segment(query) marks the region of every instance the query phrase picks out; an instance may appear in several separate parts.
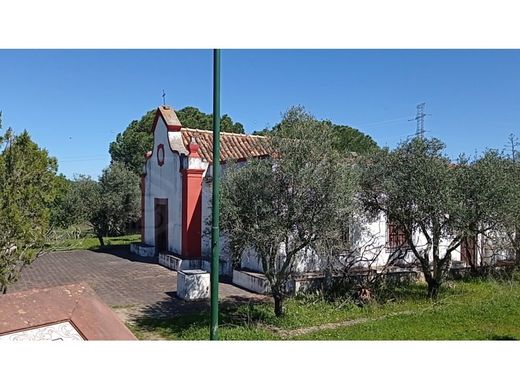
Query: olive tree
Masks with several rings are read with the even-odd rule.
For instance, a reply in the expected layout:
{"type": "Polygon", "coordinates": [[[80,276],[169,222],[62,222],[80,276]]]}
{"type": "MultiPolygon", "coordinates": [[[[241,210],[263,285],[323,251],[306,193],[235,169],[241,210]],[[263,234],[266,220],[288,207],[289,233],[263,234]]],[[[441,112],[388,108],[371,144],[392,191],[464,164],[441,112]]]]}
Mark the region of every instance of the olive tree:
{"type": "Polygon", "coordinates": [[[140,215],[140,193],[138,177],[121,162],[117,162],[104,169],[99,181],[94,180],[87,176],[79,176],[72,183],[64,203],[69,215],[74,215],[75,222],[88,222],[91,226],[102,247],[104,244],[104,237],[111,235],[120,235],[124,233],[128,224],[137,220],[140,215]]]}
{"type": "Polygon", "coordinates": [[[267,137],[266,141],[271,149],[271,158],[253,160],[240,167],[227,168],[223,178],[222,191],[222,230],[226,235],[236,263],[240,261],[242,253],[246,250],[253,250],[259,259],[271,290],[275,305],[274,311],[277,316],[282,315],[287,281],[292,273],[295,262],[319,242],[335,235],[339,226],[352,210],[355,187],[355,175],[351,164],[346,163],[346,158],[333,150],[334,134],[333,129],[329,124],[318,121],[299,106],[289,110],[284,116],[279,129],[267,137]]]}
{"type": "Polygon", "coordinates": [[[511,189],[509,164],[504,155],[495,150],[487,150],[481,155],[470,159],[465,156],[460,157],[455,168],[457,172],[457,184],[461,190],[460,199],[466,226],[461,229],[463,239],[469,244],[476,244],[475,237],[481,234],[482,240],[479,264],[475,258],[468,257],[469,265],[475,273],[483,266],[488,250],[496,255],[501,249],[496,238],[502,239],[507,208],[510,201],[511,189]]]}
{"type": "Polygon", "coordinates": [[[497,228],[487,237],[493,245],[494,253],[499,255],[500,259],[506,257],[510,260],[513,260],[516,266],[520,266],[520,161],[517,155],[518,141],[514,135],[510,135],[509,139],[510,149],[507,153],[503,153],[493,152],[493,160],[489,169],[493,171],[494,185],[497,189],[495,192],[496,200],[496,204],[489,217],[497,228]]]}
{"type": "Polygon", "coordinates": [[[445,146],[440,140],[415,137],[402,143],[392,151],[385,149],[366,158],[362,165],[360,197],[366,211],[374,217],[383,213],[404,233],[408,247],[418,260],[428,286],[428,295],[435,299],[451,265],[452,253],[457,249],[464,238],[488,231],[496,227],[494,211],[499,203],[504,199],[504,180],[494,172],[498,160],[495,152],[489,152],[474,161],[462,156],[456,165],[444,153],[445,146]]]}
{"type": "Polygon", "coordinates": [[[520,160],[518,157],[518,151],[519,143],[517,137],[512,133],[508,139],[510,146],[509,152],[505,157],[503,162],[506,167],[508,182],[507,201],[503,203],[503,207],[500,209],[501,213],[500,221],[502,224],[507,243],[507,249],[512,253],[516,266],[520,268],[520,160]]]}
{"type": "Polygon", "coordinates": [[[520,165],[516,162],[510,164],[509,172],[510,182],[509,201],[505,204],[502,221],[508,244],[508,248],[510,251],[517,267],[520,267],[520,165]]]}

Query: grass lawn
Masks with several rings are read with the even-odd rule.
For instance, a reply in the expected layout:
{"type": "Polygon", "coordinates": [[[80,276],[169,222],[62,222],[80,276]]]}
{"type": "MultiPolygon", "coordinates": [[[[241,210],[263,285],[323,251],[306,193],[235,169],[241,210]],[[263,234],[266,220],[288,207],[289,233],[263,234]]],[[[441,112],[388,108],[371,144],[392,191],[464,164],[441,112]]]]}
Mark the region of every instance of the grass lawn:
{"type": "MultiPolygon", "coordinates": [[[[83,249],[86,250],[95,250],[100,248],[100,244],[98,239],[91,231],[91,229],[87,229],[83,226],[81,238],[72,238],[73,226],[72,228],[56,232],[55,237],[46,243],[46,250],[56,251],[65,250],[83,249]]],[[[129,245],[131,243],[140,242],[140,234],[132,234],[128,235],[115,237],[104,237],[105,246],[129,245]]]]}
{"type": "MultiPolygon", "coordinates": [[[[224,340],[275,340],[298,339],[327,340],[499,340],[520,339],[520,280],[507,282],[487,281],[451,282],[442,292],[441,298],[436,302],[432,302],[425,297],[425,285],[417,284],[395,291],[392,298],[384,303],[374,303],[362,308],[348,303],[329,303],[318,297],[299,297],[288,299],[285,306],[286,314],[279,319],[274,316],[272,307],[269,303],[245,304],[238,306],[222,307],[220,319],[220,338],[224,340]]],[[[142,318],[128,324],[139,339],[204,340],[208,338],[209,313],[205,312],[164,319],[142,318]]]]}

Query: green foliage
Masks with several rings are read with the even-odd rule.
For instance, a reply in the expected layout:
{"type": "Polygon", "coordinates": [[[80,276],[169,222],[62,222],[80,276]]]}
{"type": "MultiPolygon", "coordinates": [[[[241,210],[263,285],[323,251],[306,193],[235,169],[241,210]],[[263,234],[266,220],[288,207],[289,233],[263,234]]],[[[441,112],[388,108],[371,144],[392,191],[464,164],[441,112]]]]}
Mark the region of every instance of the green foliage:
{"type": "Polygon", "coordinates": [[[71,181],[64,176],[66,175],[60,174],[55,176],[56,186],[56,196],[51,206],[51,218],[50,222],[53,227],[65,228],[71,225],[71,217],[66,211],[64,204],[66,197],[71,185],[71,181]]]}
{"type": "Polygon", "coordinates": [[[333,146],[337,151],[354,152],[360,154],[365,154],[373,152],[379,149],[377,143],[368,135],[363,133],[357,129],[350,127],[351,126],[333,124],[329,121],[325,121],[332,125],[336,138],[333,146]]]}
{"type": "MultiPolygon", "coordinates": [[[[334,340],[447,340],[520,339],[520,330],[516,324],[520,313],[520,283],[516,280],[498,283],[490,280],[476,282],[454,282],[443,290],[443,298],[434,302],[426,298],[423,292],[424,286],[420,284],[404,286],[394,292],[394,298],[390,301],[372,304],[363,308],[352,305],[340,305],[310,296],[288,298],[286,302],[286,314],[282,317],[274,317],[269,303],[253,303],[222,306],[219,331],[222,340],[268,340],[291,339],[334,340]],[[360,322],[342,323],[354,320],[360,322]]],[[[204,340],[208,338],[209,314],[206,309],[196,313],[188,313],[168,318],[139,317],[128,325],[139,339],[204,340]]]]}
{"type": "MultiPolygon", "coordinates": [[[[378,150],[379,148],[376,142],[369,136],[356,129],[346,125],[340,125],[332,123],[330,120],[324,120],[320,123],[332,129],[333,136],[330,140],[330,145],[337,151],[341,153],[349,152],[354,152],[360,154],[367,154],[378,150]]],[[[270,134],[275,133],[284,126],[291,126],[292,118],[284,117],[281,122],[273,126],[271,129],[267,128],[253,133],[255,135],[259,135],[266,136],[270,134]]],[[[304,111],[304,107],[297,106],[298,110],[304,111]]]]}
{"type": "Polygon", "coordinates": [[[137,221],[140,215],[140,193],[138,177],[121,163],[117,161],[104,170],[98,183],[87,176],[80,176],[74,180],[64,203],[68,214],[74,215],[73,223],[87,221],[92,227],[102,246],[104,245],[103,238],[109,235],[117,236],[123,234],[130,223],[137,221]]]}
{"type": "Polygon", "coordinates": [[[433,304],[426,303],[400,315],[388,316],[379,320],[368,322],[347,327],[340,327],[330,330],[323,330],[298,337],[298,339],[327,340],[520,340],[520,330],[517,325],[517,321],[520,315],[520,283],[498,283],[491,281],[481,282],[461,282],[454,284],[451,290],[444,293],[445,298],[433,304]]]}
{"type": "Polygon", "coordinates": [[[264,136],[268,136],[271,132],[272,130],[268,128],[263,128],[265,129],[253,131],[252,135],[264,136]]]}
{"type": "Polygon", "coordinates": [[[463,156],[459,159],[456,170],[459,171],[458,184],[463,190],[462,197],[460,201],[466,214],[466,227],[461,229],[466,237],[470,238],[480,233],[487,243],[485,253],[481,253],[481,263],[477,264],[476,259],[471,259],[470,264],[475,272],[477,268],[484,265],[482,261],[485,254],[487,261],[493,261],[493,257],[504,249],[501,240],[496,240],[503,237],[503,230],[514,233],[514,225],[508,223],[509,219],[514,213],[515,197],[519,188],[512,179],[511,172],[512,164],[506,157],[495,150],[488,150],[479,157],[470,160],[463,156]]]}
{"type": "Polygon", "coordinates": [[[120,235],[124,233],[129,223],[137,221],[140,216],[140,199],[141,195],[138,177],[129,170],[122,164],[114,163],[104,170],[100,180],[101,191],[102,215],[97,218],[107,222],[107,233],[113,235],[120,235]]]}
{"type": "Polygon", "coordinates": [[[151,149],[153,145],[153,135],[150,131],[154,120],[156,110],[151,110],[142,116],[140,120],[135,120],[130,123],[124,131],[116,136],[116,140],[110,143],[109,152],[111,156],[112,162],[120,162],[124,163],[126,167],[136,174],[140,174],[142,172],[145,159],[145,153],[151,149]]]}
{"type": "Polygon", "coordinates": [[[68,226],[85,222],[91,222],[91,220],[95,211],[101,209],[101,192],[99,183],[95,181],[88,176],[84,175],[79,175],[72,181],[63,202],[63,208],[64,212],[68,217],[68,226]]]}
{"type": "Polygon", "coordinates": [[[440,140],[416,137],[402,143],[394,150],[384,149],[367,157],[361,165],[363,169],[361,184],[362,188],[361,199],[367,212],[374,217],[383,213],[404,232],[410,249],[419,261],[427,282],[430,296],[435,297],[449,270],[452,252],[458,248],[463,238],[486,232],[493,228],[497,205],[504,202],[506,184],[504,172],[500,170],[500,157],[494,152],[488,152],[481,157],[472,161],[463,156],[459,160],[458,164],[452,164],[444,152],[445,146],[440,140]],[[425,238],[421,242],[418,237],[425,238]]]}
{"type": "Polygon", "coordinates": [[[463,214],[460,209],[461,190],[455,172],[450,166],[450,161],[444,154],[444,144],[439,140],[416,137],[400,144],[393,152],[385,149],[367,158],[362,165],[363,171],[361,183],[362,189],[361,198],[367,212],[375,217],[382,213],[405,233],[407,242],[416,258],[420,261],[432,297],[436,296],[439,288],[446,276],[450,265],[450,253],[460,245],[461,235],[452,240],[452,235],[465,226],[465,222],[460,218],[463,214]],[[440,239],[449,239],[450,243],[444,257],[439,254],[440,239]],[[423,235],[428,243],[424,244],[416,239],[417,234],[423,235]],[[435,273],[430,269],[432,263],[435,273]]]}
{"type": "MultiPolygon", "coordinates": [[[[145,160],[145,153],[153,148],[153,135],[150,131],[155,117],[156,110],[151,110],[142,116],[140,120],[135,120],[130,123],[125,130],[116,136],[116,140],[110,143],[109,150],[112,162],[120,162],[124,163],[126,167],[136,174],[141,174],[145,160]]],[[[178,118],[184,127],[194,128],[206,130],[212,130],[212,115],[204,113],[194,107],[186,107],[176,112],[178,118]]],[[[241,133],[245,132],[242,124],[238,122],[233,122],[232,118],[225,114],[221,118],[221,131],[226,132],[241,133]]]]}
{"type": "MultiPolygon", "coordinates": [[[[207,130],[212,130],[213,126],[213,118],[212,114],[207,114],[202,112],[197,108],[189,106],[176,111],[177,116],[183,127],[207,130]]],[[[224,132],[244,134],[245,132],[243,125],[238,122],[233,122],[232,118],[229,115],[225,114],[221,117],[221,131],[224,132]]]]}
{"type": "Polygon", "coordinates": [[[471,160],[465,156],[460,156],[455,169],[458,173],[457,176],[458,184],[464,191],[461,201],[467,214],[467,225],[465,229],[468,236],[481,232],[483,228],[495,227],[497,221],[499,217],[498,213],[501,206],[506,199],[508,189],[510,184],[508,181],[506,162],[503,157],[496,150],[488,150],[481,156],[471,160]]]}
{"type": "Polygon", "coordinates": [[[44,240],[49,228],[50,210],[57,192],[56,177],[57,164],[56,159],[49,156],[47,151],[38,147],[31,139],[27,130],[17,136],[9,128],[4,135],[0,138],[0,142],[4,144],[4,149],[0,155],[0,291],[5,292],[8,285],[16,281],[23,267],[31,262],[37,257],[38,249],[42,247],[44,240]]]}
{"type": "MultiPolygon", "coordinates": [[[[92,229],[80,230],[78,226],[71,226],[66,231],[58,230],[46,240],[46,250],[53,251],[87,250],[96,250],[100,249],[100,243],[98,238],[93,233],[92,229]]],[[[105,237],[103,240],[107,247],[111,247],[126,246],[132,243],[136,243],[140,241],[140,234],[131,234],[127,235],[114,237],[105,237]]]]}
{"type": "Polygon", "coordinates": [[[330,149],[330,142],[334,137],[333,129],[327,124],[316,120],[299,106],[287,112],[276,132],[270,133],[270,142],[275,158],[254,160],[242,167],[228,168],[223,178],[222,191],[222,229],[227,234],[235,259],[240,259],[242,251],[253,249],[260,259],[275,301],[275,313],[280,316],[284,285],[291,273],[296,258],[308,247],[328,238],[337,231],[338,225],[352,211],[355,186],[355,176],[350,165],[344,163],[340,155],[330,149]],[[281,247],[284,253],[280,254],[281,247]]]}
{"type": "Polygon", "coordinates": [[[520,159],[518,159],[518,141],[512,134],[509,138],[511,145],[511,149],[509,154],[499,154],[494,151],[494,158],[489,169],[493,170],[495,179],[500,185],[500,195],[495,204],[494,212],[490,217],[491,222],[496,222],[498,232],[502,233],[493,237],[496,244],[504,249],[515,262],[516,266],[520,268],[520,159]]]}

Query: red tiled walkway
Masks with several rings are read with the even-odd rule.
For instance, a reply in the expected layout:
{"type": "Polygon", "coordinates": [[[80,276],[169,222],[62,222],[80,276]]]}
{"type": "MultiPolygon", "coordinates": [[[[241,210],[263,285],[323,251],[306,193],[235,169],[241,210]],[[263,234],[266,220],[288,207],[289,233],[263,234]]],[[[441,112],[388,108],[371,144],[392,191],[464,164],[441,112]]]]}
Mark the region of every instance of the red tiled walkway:
{"type": "MultiPolygon", "coordinates": [[[[175,297],[177,277],[177,273],[158,264],[154,260],[142,259],[130,253],[126,247],[110,253],[81,250],[49,253],[36,260],[33,264],[25,268],[19,281],[8,289],[8,293],[35,288],[49,287],[85,281],[106,304],[113,306],[140,305],[154,305],[167,309],[170,303],[177,307],[182,307],[188,305],[175,297]]],[[[221,283],[219,287],[219,297],[224,300],[238,300],[261,299],[265,297],[251,293],[229,284],[221,283]]]]}

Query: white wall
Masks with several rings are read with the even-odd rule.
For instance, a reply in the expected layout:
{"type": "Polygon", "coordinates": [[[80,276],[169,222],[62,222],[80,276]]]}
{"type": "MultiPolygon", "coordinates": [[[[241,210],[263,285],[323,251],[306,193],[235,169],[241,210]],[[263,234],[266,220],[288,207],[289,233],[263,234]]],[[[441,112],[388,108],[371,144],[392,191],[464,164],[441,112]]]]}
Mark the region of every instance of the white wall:
{"type": "MultiPolygon", "coordinates": [[[[180,171],[181,158],[179,154],[173,152],[170,148],[167,127],[160,116],[154,134],[154,145],[152,151],[152,155],[147,161],[145,165],[146,174],[145,179],[145,220],[144,243],[155,246],[155,229],[154,198],[168,198],[168,246],[169,251],[180,254],[182,249],[182,238],[181,234],[182,220],[182,179],[180,171]],[[159,166],[157,160],[157,147],[160,143],[164,145],[164,164],[159,166]]],[[[180,131],[177,136],[181,136],[180,131]]]]}
{"type": "MultiPolygon", "coordinates": [[[[352,257],[353,260],[360,261],[359,265],[376,267],[385,265],[389,261],[393,251],[387,248],[387,220],[385,215],[381,214],[374,222],[360,221],[358,226],[353,226],[354,236],[353,238],[355,247],[359,249],[352,257]]],[[[327,266],[325,262],[319,259],[310,248],[300,254],[294,265],[294,271],[301,273],[323,270],[327,266]]],[[[262,272],[262,266],[254,250],[248,249],[242,254],[241,263],[242,268],[257,272],[262,272]]],[[[450,239],[443,239],[440,245],[440,256],[444,256],[451,241],[450,239]]],[[[414,236],[414,241],[418,246],[426,245],[426,239],[423,234],[417,233],[414,236]]],[[[482,254],[482,237],[478,237],[477,242],[477,261],[480,261],[482,254]]],[[[460,260],[460,247],[452,252],[452,261],[460,260]]],[[[415,260],[414,254],[409,250],[404,259],[407,263],[415,260]]],[[[283,257],[283,248],[280,249],[283,257]]]]}
{"type": "MultiPolygon", "coordinates": [[[[326,260],[319,258],[312,248],[306,248],[297,254],[292,267],[293,271],[298,273],[315,272],[323,271],[326,266],[326,260]]],[[[263,272],[263,268],[261,262],[256,253],[253,249],[249,248],[244,251],[241,258],[241,268],[257,272],[263,272]]],[[[279,258],[278,267],[282,267],[285,256],[285,245],[281,244],[279,251],[279,258]]]]}
{"type": "MultiPolygon", "coordinates": [[[[387,231],[386,216],[382,213],[376,221],[364,224],[365,231],[362,235],[360,247],[369,245],[369,241],[373,245],[373,249],[367,252],[367,257],[374,256],[379,250],[381,248],[385,246],[387,238],[387,231]]],[[[479,262],[484,254],[484,261],[489,263],[489,259],[485,257],[490,255],[483,252],[483,238],[480,234],[477,238],[476,251],[477,261],[479,262]]],[[[451,242],[451,239],[442,239],[440,243],[440,256],[444,256],[451,242]]],[[[382,250],[377,265],[384,265],[389,259],[390,252],[386,250],[382,250]]],[[[421,233],[416,233],[414,236],[414,242],[418,245],[426,245],[426,237],[421,233]]],[[[452,261],[461,261],[461,255],[460,246],[451,253],[452,261]]],[[[408,258],[413,259],[414,257],[410,250],[408,258]]],[[[433,254],[431,250],[430,255],[433,254]]]]}

